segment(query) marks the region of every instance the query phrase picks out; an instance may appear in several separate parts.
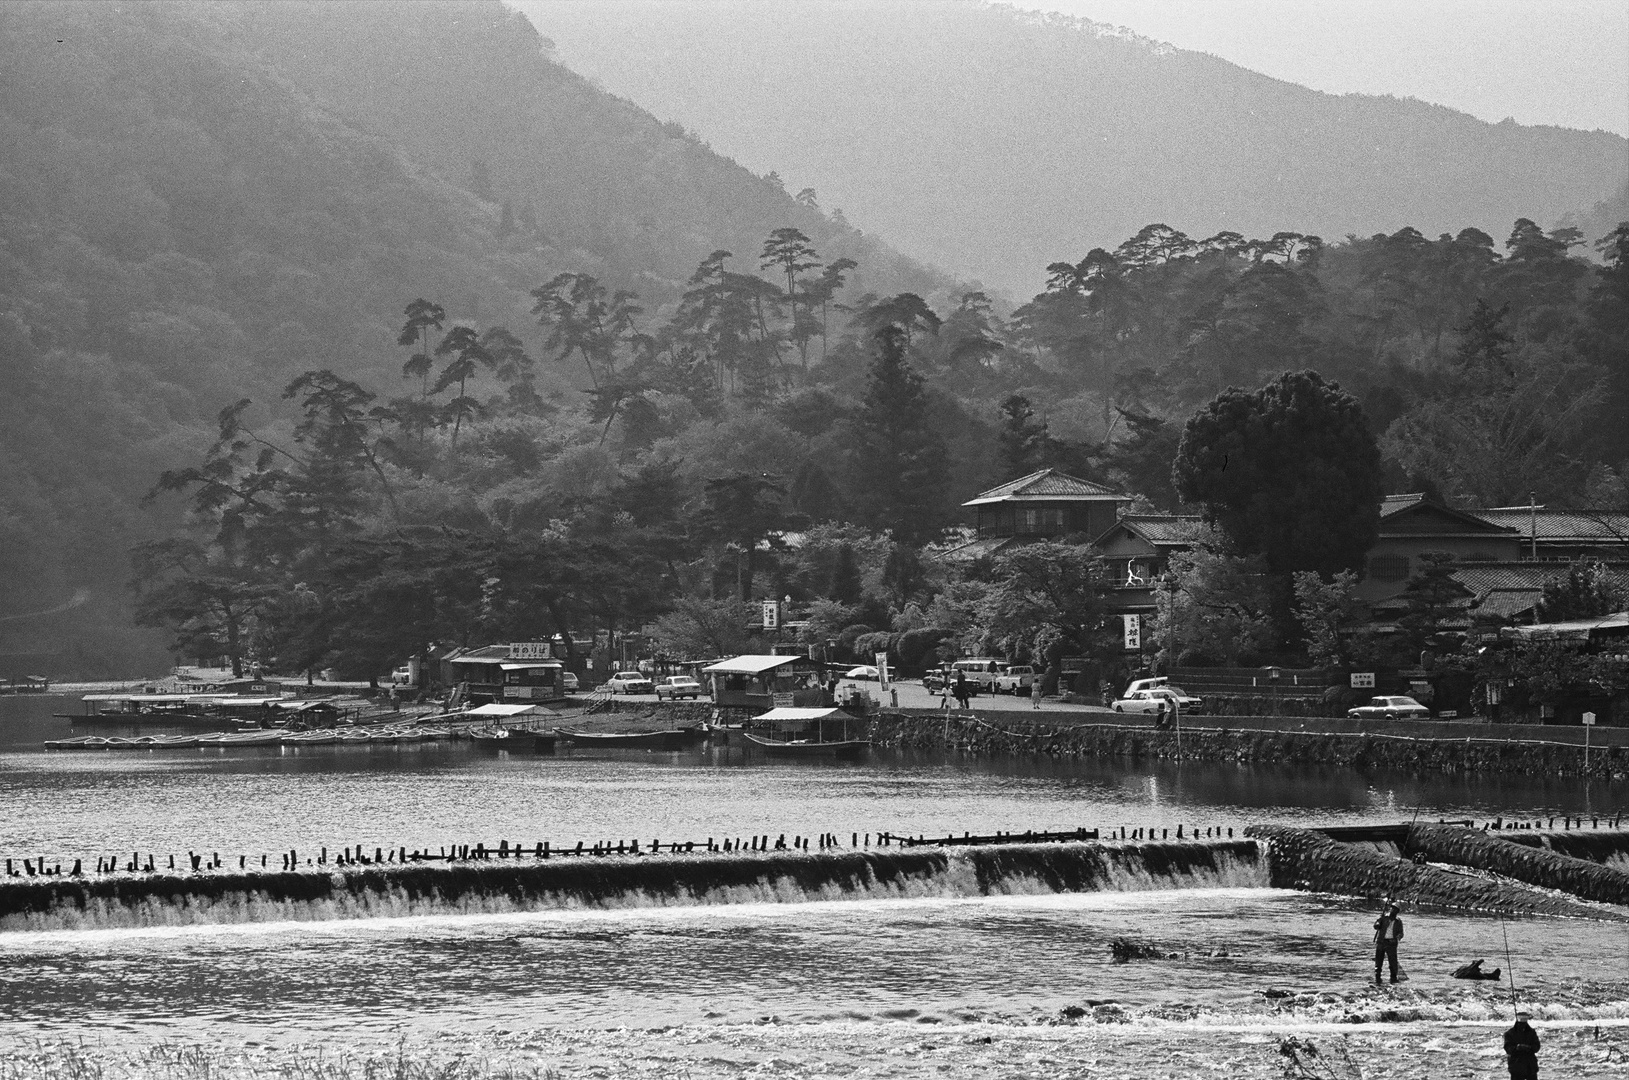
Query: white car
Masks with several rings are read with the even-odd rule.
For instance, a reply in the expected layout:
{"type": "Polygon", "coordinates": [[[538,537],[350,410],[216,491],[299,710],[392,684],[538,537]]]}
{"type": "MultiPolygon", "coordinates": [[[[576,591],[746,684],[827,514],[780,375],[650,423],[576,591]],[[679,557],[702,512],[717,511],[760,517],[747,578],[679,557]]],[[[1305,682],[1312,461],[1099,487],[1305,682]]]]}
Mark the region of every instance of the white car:
{"type": "Polygon", "coordinates": [[[613,695],[618,694],[651,693],[655,688],[651,680],[636,671],[622,671],[614,674],[605,684],[606,691],[613,695]]]}
{"type": "Polygon", "coordinates": [[[562,672],[561,681],[562,691],[565,693],[573,693],[578,691],[580,687],[579,681],[576,674],[569,671],[562,672]]]}
{"type": "Polygon", "coordinates": [[[1113,704],[1114,711],[1124,713],[1157,714],[1163,705],[1167,713],[1179,711],[1190,713],[1199,711],[1203,704],[1202,699],[1189,696],[1178,690],[1165,686],[1155,686],[1150,688],[1133,691],[1123,698],[1116,700],[1113,704]]]}
{"type": "Polygon", "coordinates": [[[684,697],[699,699],[703,693],[703,687],[696,679],[686,676],[668,676],[655,685],[655,694],[659,700],[665,697],[673,699],[684,697]]]}
{"type": "Polygon", "coordinates": [[[1028,695],[1031,691],[1031,687],[1036,678],[1040,677],[1031,665],[1012,665],[996,677],[992,692],[997,693],[1008,693],[1016,695],[1028,695]]]}
{"type": "Polygon", "coordinates": [[[1368,705],[1355,707],[1347,711],[1347,717],[1357,719],[1428,719],[1431,711],[1410,696],[1387,696],[1372,698],[1368,705]]]}

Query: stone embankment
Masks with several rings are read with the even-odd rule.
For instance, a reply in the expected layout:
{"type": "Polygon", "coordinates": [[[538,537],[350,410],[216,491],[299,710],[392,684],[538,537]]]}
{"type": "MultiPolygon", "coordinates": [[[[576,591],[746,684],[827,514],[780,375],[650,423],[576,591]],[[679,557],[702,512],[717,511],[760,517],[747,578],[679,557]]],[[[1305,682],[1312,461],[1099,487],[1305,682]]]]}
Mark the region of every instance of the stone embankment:
{"type": "Polygon", "coordinates": [[[1401,852],[1406,856],[1423,856],[1432,862],[1449,863],[1493,872],[1540,887],[1564,891],[1585,900],[1629,906],[1629,873],[1597,863],[1538,847],[1512,843],[1500,835],[1456,826],[1415,823],[1410,825],[1401,852]]]}
{"type": "Polygon", "coordinates": [[[1245,834],[1266,843],[1270,882],[1274,887],[1341,894],[1374,899],[1390,899],[1413,906],[1422,905],[1493,913],[1559,916],[1629,922],[1629,913],[1590,905],[1476,876],[1386,855],[1372,848],[1335,841],[1319,832],[1278,825],[1252,825],[1245,834]]]}
{"type": "Polygon", "coordinates": [[[1307,718],[1299,730],[1255,730],[1241,717],[1237,728],[1211,726],[1184,728],[1180,735],[1143,724],[1084,721],[1079,714],[1035,720],[992,713],[988,718],[962,714],[915,714],[887,711],[872,719],[872,744],[885,748],[950,750],[989,755],[1045,755],[1079,757],[1262,763],[1348,767],[1358,769],[1386,768],[1439,773],[1473,772],[1622,779],[1629,775],[1629,747],[1594,748],[1589,755],[1586,771],[1584,750],[1579,746],[1491,737],[1475,738],[1435,738],[1321,730],[1318,718],[1307,718]]]}

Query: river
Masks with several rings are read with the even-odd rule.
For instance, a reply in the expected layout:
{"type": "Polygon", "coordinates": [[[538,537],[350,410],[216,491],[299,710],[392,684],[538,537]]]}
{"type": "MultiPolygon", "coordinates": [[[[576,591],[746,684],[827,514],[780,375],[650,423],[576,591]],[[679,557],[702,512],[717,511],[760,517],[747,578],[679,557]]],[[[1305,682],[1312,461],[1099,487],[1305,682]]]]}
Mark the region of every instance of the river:
{"type": "MultiPolygon", "coordinates": [[[[858,1074],[887,1059],[904,1075],[998,1075],[1031,1052],[1077,1062],[1102,1051],[1103,1019],[1130,1020],[1121,1047],[1147,1037],[1169,1057],[1197,1026],[1241,1052],[1238,1032],[1366,1018],[1406,999],[1409,1024],[1496,1024],[1508,986],[1455,983],[1447,973],[1469,958],[1502,965],[1507,932],[1522,994],[1563,1022],[1629,1017],[1629,929],[1613,925],[1409,913],[1404,958],[1414,977],[1394,1000],[1367,989],[1370,904],[1259,887],[1260,881],[1171,882],[1159,889],[1060,895],[863,897],[707,906],[471,913],[0,934],[0,1036],[90,1037],[111,1053],[173,1039],[215,1048],[381,1047],[406,1038],[428,1055],[453,1051],[523,1058],[572,1075],[642,1075],[676,1059],[693,1075],[751,1075],[776,1059],[798,1065],[767,1075],[858,1074]],[[1114,964],[1108,942],[1125,934],[1158,942],[1167,960],[1114,964]],[[920,1046],[928,1028],[970,1048],[947,1063],[920,1046]],[[1078,1039],[1057,1034],[1069,1007],[1086,1010],[1078,1039]],[[985,1050],[1015,1037],[1027,1049],[1006,1059],[985,1050]],[[1259,991],[1297,991],[1287,1008],[1259,991]]],[[[40,741],[68,734],[68,723],[50,716],[78,704],[61,698],[0,698],[0,856],[70,860],[122,853],[249,855],[362,845],[421,847],[512,840],[687,839],[765,834],[959,833],[1068,828],[1235,828],[1259,821],[1308,824],[1615,813],[1626,787],[1503,777],[1430,777],[1236,766],[877,754],[862,763],[769,761],[728,747],[682,753],[564,751],[555,755],[484,754],[469,744],[76,753],[43,752],[40,741]]]]}

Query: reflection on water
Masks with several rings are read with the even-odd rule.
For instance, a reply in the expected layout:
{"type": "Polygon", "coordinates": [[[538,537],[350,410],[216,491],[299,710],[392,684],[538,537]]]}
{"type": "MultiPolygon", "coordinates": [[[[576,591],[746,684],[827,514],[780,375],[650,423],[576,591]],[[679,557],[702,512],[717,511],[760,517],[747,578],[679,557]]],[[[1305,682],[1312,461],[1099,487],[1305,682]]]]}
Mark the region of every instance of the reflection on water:
{"type": "Polygon", "coordinates": [[[1241,827],[1253,821],[1320,822],[1510,815],[1591,814],[1608,790],[1571,781],[1499,776],[1419,777],[1396,773],[1047,758],[985,759],[949,754],[879,753],[860,763],[773,761],[736,747],[710,747],[687,753],[564,751],[554,756],[491,754],[466,743],[63,753],[37,749],[44,739],[66,735],[69,723],[49,715],[78,705],[71,698],[0,698],[0,855],[88,858],[100,853],[218,851],[228,856],[355,845],[428,847],[480,841],[569,842],[610,838],[687,839],[764,834],[946,833],[1091,828],[1241,827]]]}

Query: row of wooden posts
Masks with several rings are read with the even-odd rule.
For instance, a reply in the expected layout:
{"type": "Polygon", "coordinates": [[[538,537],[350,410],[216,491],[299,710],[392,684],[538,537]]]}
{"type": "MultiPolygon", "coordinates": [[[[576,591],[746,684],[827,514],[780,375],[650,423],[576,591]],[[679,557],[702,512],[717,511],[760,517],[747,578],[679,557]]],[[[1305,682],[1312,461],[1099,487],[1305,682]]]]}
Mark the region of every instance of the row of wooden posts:
{"type": "MultiPolygon", "coordinates": [[[[1554,831],[1557,818],[1552,816],[1548,820],[1548,826],[1541,820],[1531,822],[1507,821],[1502,818],[1496,818],[1488,822],[1485,828],[1492,831],[1515,830],[1543,830],[1554,831]]],[[[1618,829],[1621,825],[1623,815],[1621,813],[1615,816],[1603,819],[1597,816],[1590,818],[1591,828],[1599,829],[1604,819],[1609,829],[1618,829]]],[[[1575,828],[1582,830],[1584,826],[1582,817],[1562,816],[1562,831],[1569,831],[1575,828]]]]}
{"type": "MultiPolygon", "coordinates": [[[[829,850],[842,847],[838,834],[822,833],[813,839],[782,834],[772,838],[767,834],[700,841],[662,842],[655,838],[646,847],[637,839],[593,842],[557,847],[547,840],[530,845],[502,840],[495,846],[482,843],[419,849],[374,847],[370,857],[363,846],[345,847],[331,856],[326,846],[304,860],[305,867],[341,867],[505,859],[657,854],[722,853],[829,850]]],[[[941,838],[876,832],[876,846],[956,845],[1077,841],[1102,839],[1099,829],[1081,830],[1006,832],[976,836],[968,833],[941,838]]],[[[134,851],[128,858],[105,856],[96,858],[95,873],[158,873],[157,856],[134,851]]],[[[44,859],[6,859],[5,872],[8,877],[64,876],[61,862],[48,868],[44,859]]],[[[189,851],[180,869],[198,872],[221,869],[226,865],[220,853],[201,854],[189,851]]],[[[1111,829],[1107,839],[1155,840],[1155,828],[1120,829],[1117,836],[1111,829]]],[[[297,849],[279,853],[278,871],[290,872],[303,866],[297,849]]],[[[871,848],[873,833],[852,833],[850,848],[871,848]]],[[[76,858],[66,876],[84,877],[83,862],[76,858]]],[[[261,854],[254,869],[272,870],[268,855],[261,854]]],[[[238,870],[251,870],[251,856],[238,856],[238,870]]],[[[177,871],[177,856],[169,855],[165,872],[177,871]]],[[[1204,829],[1204,837],[1221,837],[1222,828],[1204,829]]],[[[1176,839],[1184,839],[1184,826],[1176,827],[1176,839]]],[[[1198,840],[1202,831],[1195,825],[1191,835],[1198,840]]],[[[1170,839],[1170,829],[1163,829],[1159,838],[1170,839]]]]}
{"type": "MultiPolygon", "coordinates": [[[[419,849],[375,847],[370,856],[361,845],[342,848],[331,857],[326,846],[303,864],[308,867],[341,867],[505,859],[657,854],[722,853],[828,850],[842,847],[837,833],[823,833],[813,839],[782,834],[773,839],[768,835],[662,843],[658,838],[642,847],[639,840],[599,841],[555,848],[547,839],[529,846],[503,839],[495,847],[484,843],[419,849]]],[[[1033,831],[936,837],[879,832],[874,835],[877,846],[951,846],[1108,840],[1133,841],[1223,839],[1235,836],[1232,827],[1178,825],[1173,836],[1171,828],[1142,827],[1110,829],[1105,837],[1101,830],[1033,831]]],[[[96,858],[95,873],[158,873],[155,855],[133,852],[129,858],[106,856],[96,858]]],[[[48,868],[44,859],[5,859],[7,877],[65,876],[60,861],[48,868]]],[[[1485,824],[1488,831],[1556,829],[1556,817],[1528,822],[1495,818],[1485,824]]],[[[189,851],[182,868],[198,872],[224,868],[220,853],[202,854],[189,851]]],[[[286,872],[302,868],[297,849],[279,853],[278,870],[286,872]]],[[[1620,828],[1623,814],[1610,818],[1590,817],[1590,828],[1620,828]]],[[[850,848],[871,848],[874,834],[852,833],[850,848]]],[[[1584,817],[1561,816],[1562,830],[1584,829],[1584,817]]],[[[66,876],[84,877],[82,860],[76,858],[66,876]]],[[[238,870],[250,870],[250,856],[238,856],[238,870]]],[[[256,869],[270,870],[269,856],[262,854],[256,869]]],[[[165,870],[176,871],[176,856],[170,854],[165,870]]]]}

